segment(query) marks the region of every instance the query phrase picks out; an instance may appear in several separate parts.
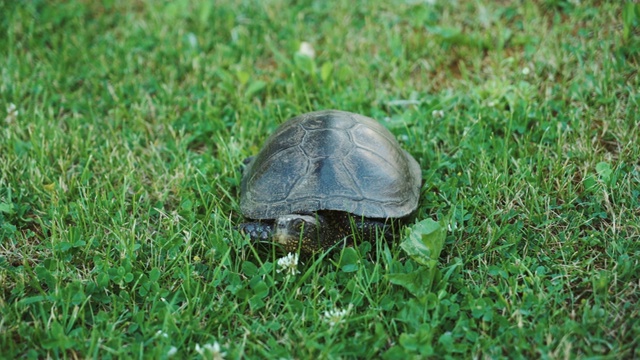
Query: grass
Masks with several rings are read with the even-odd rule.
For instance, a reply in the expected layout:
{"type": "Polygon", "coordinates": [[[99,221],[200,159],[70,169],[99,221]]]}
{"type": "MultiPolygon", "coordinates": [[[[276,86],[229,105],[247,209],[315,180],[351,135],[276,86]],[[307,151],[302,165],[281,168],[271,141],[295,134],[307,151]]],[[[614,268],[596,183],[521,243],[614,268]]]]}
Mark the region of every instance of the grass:
{"type": "Polygon", "coordinates": [[[640,331],[640,143],[638,5],[590,1],[471,1],[337,2],[131,1],[0,2],[0,173],[0,358],[177,358],[222,355],[231,358],[638,358],[640,331]],[[239,166],[244,158],[256,153],[267,135],[290,116],[327,107],[362,113],[382,121],[422,165],[424,182],[418,218],[440,220],[448,231],[433,279],[424,276],[425,265],[397,245],[366,244],[299,264],[296,275],[281,273],[275,255],[259,253],[232,227],[242,220],[238,204],[239,166]],[[304,40],[317,50],[314,59],[296,53],[304,40]]]}

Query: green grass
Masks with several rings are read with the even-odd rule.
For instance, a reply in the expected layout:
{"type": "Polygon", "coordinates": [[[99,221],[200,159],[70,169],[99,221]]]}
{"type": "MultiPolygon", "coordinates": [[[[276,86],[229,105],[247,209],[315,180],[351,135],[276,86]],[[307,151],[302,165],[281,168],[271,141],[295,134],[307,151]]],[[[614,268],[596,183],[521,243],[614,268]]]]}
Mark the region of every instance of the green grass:
{"type": "Polygon", "coordinates": [[[135,358],[198,357],[217,342],[227,358],[600,358],[637,358],[640,338],[640,108],[638,5],[591,1],[435,1],[286,2],[282,1],[125,1],[0,1],[0,226],[0,358],[135,358]],[[241,160],[257,152],[267,135],[290,116],[327,107],[358,112],[382,121],[422,165],[424,182],[418,218],[440,220],[448,230],[434,280],[424,276],[425,266],[396,245],[368,244],[301,263],[295,277],[279,272],[275,255],[259,253],[232,228],[242,220],[237,199],[241,160]],[[313,44],[317,55],[313,60],[295,53],[303,40],[313,44]]]}

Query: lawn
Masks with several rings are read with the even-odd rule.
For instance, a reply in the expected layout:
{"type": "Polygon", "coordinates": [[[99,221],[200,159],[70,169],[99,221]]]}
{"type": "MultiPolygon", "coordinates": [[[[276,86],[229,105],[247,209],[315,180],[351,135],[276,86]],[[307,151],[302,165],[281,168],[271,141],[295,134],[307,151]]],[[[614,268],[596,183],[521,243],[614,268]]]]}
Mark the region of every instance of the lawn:
{"type": "Polygon", "coordinates": [[[640,29],[640,4],[585,0],[493,1],[224,1],[16,1],[0,1],[0,358],[297,358],[640,358],[640,29]],[[243,220],[238,206],[242,159],[256,153],[268,135],[288,118],[306,112],[330,108],[360,113],[381,121],[421,165],[424,182],[416,218],[396,243],[370,242],[300,260],[296,266],[271,250],[257,248],[233,228],[243,220]]]}

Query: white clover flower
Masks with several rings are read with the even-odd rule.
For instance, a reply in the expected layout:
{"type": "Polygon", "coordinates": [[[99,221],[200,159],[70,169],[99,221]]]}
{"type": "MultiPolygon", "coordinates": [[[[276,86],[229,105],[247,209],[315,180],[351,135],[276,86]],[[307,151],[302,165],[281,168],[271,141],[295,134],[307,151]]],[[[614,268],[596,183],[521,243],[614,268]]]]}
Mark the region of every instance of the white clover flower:
{"type": "Polygon", "coordinates": [[[167,338],[169,337],[167,333],[163,332],[162,330],[158,330],[155,335],[155,337],[160,337],[167,338]]]}
{"type": "Polygon", "coordinates": [[[299,257],[298,254],[288,253],[288,255],[277,260],[278,269],[276,270],[278,273],[283,272],[288,276],[294,276],[300,273],[297,269],[298,261],[299,257]]]}
{"type": "Polygon", "coordinates": [[[433,110],[432,113],[432,117],[437,118],[443,118],[444,116],[444,111],[442,110],[433,110]]]}
{"type": "Polygon", "coordinates": [[[183,219],[183,217],[179,215],[176,211],[173,211],[171,214],[171,220],[173,224],[179,224],[183,219]]]}
{"type": "Polygon", "coordinates": [[[342,322],[354,305],[350,304],[347,309],[332,309],[324,312],[323,318],[325,322],[326,322],[332,327],[342,322]]]}
{"type": "Polygon", "coordinates": [[[203,359],[222,360],[226,356],[226,352],[222,352],[219,344],[216,340],[213,344],[206,344],[201,347],[199,344],[196,344],[195,351],[202,356],[203,359]]]}
{"type": "Polygon", "coordinates": [[[17,116],[19,115],[19,111],[17,109],[16,105],[12,103],[11,103],[7,106],[6,111],[7,109],[7,115],[4,122],[11,123],[16,120],[17,116]]]}
{"type": "Polygon", "coordinates": [[[174,356],[177,352],[177,348],[175,346],[171,346],[167,352],[167,357],[170,357],[174,356]]]}
{"type": "Polygon", "coordinates": [[[313,47],[310,43],[306,42],[302,42],[299,47],[298,54],[305,56],[306,56],[312,59],[315,58],[315,51],[313,47]]]}
{"type": "Polygon", "coordinates": [[[527,75],[529,75],[531,70],[530,71],[529,67],[524,67],[522,70],[522,74],[526,76],[527,75]]]}
{"type": "Polygon", "coordinates": [[[197,38],[194,33],[190,32],[186,35],[187,41],[192,48],[197,48],[198,44],[198,42],[197,38]]]}

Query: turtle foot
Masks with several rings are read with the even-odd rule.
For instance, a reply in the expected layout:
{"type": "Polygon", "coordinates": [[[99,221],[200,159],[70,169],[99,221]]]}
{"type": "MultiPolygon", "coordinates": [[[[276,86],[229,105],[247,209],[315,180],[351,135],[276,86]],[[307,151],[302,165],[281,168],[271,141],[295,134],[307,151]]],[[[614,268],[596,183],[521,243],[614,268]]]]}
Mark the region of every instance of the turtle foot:
{"type": "Polygon", "coordinates": [[[270,237],[273,230],[272,225],[258,222],[253,222],[249,223],[243,223],[238,226],[238,230],[243,234],[248,234],[252,241],[267,241],[270,237]]]}

